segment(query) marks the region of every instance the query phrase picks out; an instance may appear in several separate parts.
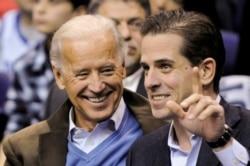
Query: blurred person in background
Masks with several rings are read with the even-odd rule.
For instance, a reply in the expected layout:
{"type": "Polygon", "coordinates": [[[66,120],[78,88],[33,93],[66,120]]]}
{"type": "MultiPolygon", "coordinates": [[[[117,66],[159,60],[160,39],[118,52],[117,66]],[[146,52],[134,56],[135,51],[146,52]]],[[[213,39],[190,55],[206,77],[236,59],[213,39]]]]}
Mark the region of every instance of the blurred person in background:
{"type": "MultiPolygon", "coordinates": [[[[10,87],[13,87],[19,89],[20,87],[17,82],[16,75],[16,71],[20,70],[19,62],[29,54],[39,54],[41,51],[37,49],[37,48],[45,39],[43,34],[37,31],[33,25],[32,20],[32,10],[35,4],[35,0],[17,0],[18,10],[12,10],[5,13],[0,21],[0,71],[7,74],[9,78],[10,83],[10,87]]],[[[4,106],[4,110],[6,115],[12,115],[15,106],[13,105],[9,109],[4,106]]],[[[17,97],[15,93],[12,93],[8,88],[7,95],[7,101],[14,97],[17,97]]],[[[16,123],[17,118],[13,114],[12,120],[16,123]]],[[[16,107],[23,107],[23,105],[19,104],[21,105],[16,105],[16,107]]],[[[20,114],[26,114],[26,113],[20,110],[20,114]]],[[[27,118],[23,117],[21,118],[27,118]]]]}
{"type": "Polygon", "coordinates": [[[37,45],[33,51],[31,50],[27,53],[18,59],[13,68],[14,70],[14,80],[9,89],[7,96],[7,101],[5,105],[5,109],[8,116],[9,116],[9,120],[6,127],[5,134],[6,135],[10,134],[30,125],[39,122],[42,118],[45,111],[45,102],[47,98],[49,90],[54,78],[48,56],[48,53],[51,36],[62,24],[68,20],[76,15],[82,14],[86,14],[86,9],[89,1],[67,0],[49,1],[51,0],[40,0],[35,3],[33,7],[33,24],[36,29],[45,36],[45,39],[37,45]]]}
{"type": "Polygon", "coordinates": [[[35,49],[38,44],[43,41],[44,35],[37,31],[34,27],[32,23],[32,9],[35,4],[35,0],[15,0],[18,5],[18,10],[13,10],[6,12],[0,20],[0,71],[7,72],[10,78],[14,77],[12,73],[13,69],[13,65],[19,58],[23,56],[27,53],[35,49]]]}
{"type": "Polygon", "coordinates": [[[155,14],[161,11],[167,11],[172,10],[179,9],[183,7],[183,1],[186,1],[184,0],[149,0],[150,4],[151,14],[155,14]]]}
{"type": "Polygon", "coordinates": [[[15,0],[1,0],[0,3],[0,19],[3,15],[3,14],[10,10],[15,9],[19,8],[18,7],[18,6],[15,0]]]}

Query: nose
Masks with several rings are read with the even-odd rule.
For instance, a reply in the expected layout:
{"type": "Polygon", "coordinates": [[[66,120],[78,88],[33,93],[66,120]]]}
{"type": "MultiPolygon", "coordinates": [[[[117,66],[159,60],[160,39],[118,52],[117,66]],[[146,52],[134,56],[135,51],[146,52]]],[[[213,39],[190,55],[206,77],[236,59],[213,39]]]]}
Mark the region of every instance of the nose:
{"type": "Polygon", "coordinates": [[[131,34],[128,24],[126,22],[122,22],[118,27],[118,29],[120,32],[125,41],[127,41],[131,39],[131,34]]]}
{"type": "Polygon", "coordinates": [[[160,80],[157,73],[151,70],[149,70],[145,75],[145,80],[144,84],[146,89],[154,89],[160,86],[161,85],[160,80]]]}
{"type": "Polygon", "coordinates": [[[96,74],[94,75],[90,78],[90,82],[88,87],[90,91],[94,92],[95,93],[99,93],[103,91],[105,87],[105,85],[103,81],[100,77],[100,76],[96,74]]]}

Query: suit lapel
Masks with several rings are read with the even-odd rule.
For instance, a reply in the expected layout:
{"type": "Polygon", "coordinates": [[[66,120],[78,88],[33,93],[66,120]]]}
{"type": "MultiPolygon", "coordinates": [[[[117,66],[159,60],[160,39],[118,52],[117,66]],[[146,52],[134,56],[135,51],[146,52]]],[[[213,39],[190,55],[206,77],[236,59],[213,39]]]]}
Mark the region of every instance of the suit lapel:
{"type": "Polygon", "coordinates": [[[66,164],[67,146],[67,139],[68,131],[64,131],[66,132],[59,132],[57,133],[53,132],[45,134],[40,136],[39,144],[40,150],[39,148],[40,158],[40,162],[42,166],[59,166],[64,165],[66,164]]]}
{"type": "Polygon", "coordinates": [[[68,140],[67,140],[69,129],[69,111],[72,106],[71,101],[67,100],[54,115],[53,115],[47,120],[49,127],[51,131],[47,133],[40,135],[39,140],[39,144],[40,164],[43,166],[58,166],[65,165],[66,163],[66,158],[68,150],[67,146],[68,140]]]}
{"type": "Polygon", "coordinates": [[[219,165],[220,162],[219,161],[215,155],[212,150],[207,144],[205,141],[202,141],[202,143],[196,165],[199,166],[209,166],[213,165],[214,166],[219,165]]]}

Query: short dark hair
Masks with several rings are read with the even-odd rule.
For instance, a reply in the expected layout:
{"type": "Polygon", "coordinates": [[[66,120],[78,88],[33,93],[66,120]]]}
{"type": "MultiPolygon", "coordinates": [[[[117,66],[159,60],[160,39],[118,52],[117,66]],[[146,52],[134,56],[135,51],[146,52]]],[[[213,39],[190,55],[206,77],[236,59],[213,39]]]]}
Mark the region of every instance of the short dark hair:
{"type": "Polygon", "coordinates": [[[168,11],[163,11],[155,15],[152,15],[148,17],[142,26],[141,31],[142,35],[144,36],[148,34],[158,34],[169,33],[176,34],[182,37],[184,42],[182,46],[179,51],[184,56],[189,60],[192,66],[196,66],[200,64],[204,59],[209,57],[214,59],[216,62],[216,71],[214,79],[214,91],[218,93],[219,91],[219,82],[223,71],[223,67],[225,62],[225,50],[222,38],[220,31],[210,18],[203,14],[198,12],[189,11],[185,11],[183,8],[178,10],[168,11]]]}
{"type": "Polygon", "coordinates": [[[73,4],[73,8],[76,9],[80,6],[83,6],[81,5],[86,6],[86,8],[87,8],[90,2],[90,0],[71,0],[69,1],[73,4]]]}

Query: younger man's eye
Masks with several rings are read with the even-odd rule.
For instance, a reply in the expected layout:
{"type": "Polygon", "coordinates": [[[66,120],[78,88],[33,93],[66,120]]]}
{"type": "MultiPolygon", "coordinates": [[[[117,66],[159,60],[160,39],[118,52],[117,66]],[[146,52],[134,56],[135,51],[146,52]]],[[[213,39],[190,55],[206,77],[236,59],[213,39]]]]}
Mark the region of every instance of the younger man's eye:
{"type": "Polygon", "coordinates": [[[162,64],[160,67],[162,71],[166,71],[170,69],[171,67],[171,65],[167,64],[162,64]]]}

